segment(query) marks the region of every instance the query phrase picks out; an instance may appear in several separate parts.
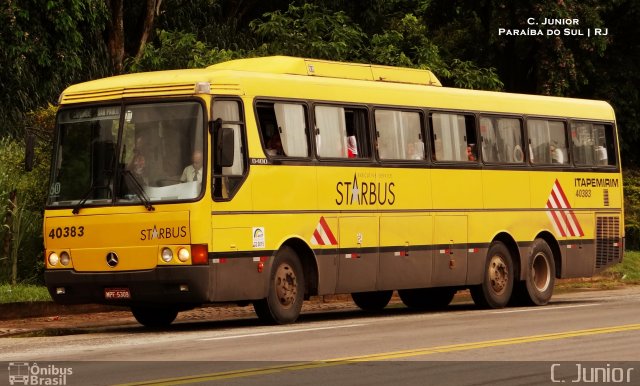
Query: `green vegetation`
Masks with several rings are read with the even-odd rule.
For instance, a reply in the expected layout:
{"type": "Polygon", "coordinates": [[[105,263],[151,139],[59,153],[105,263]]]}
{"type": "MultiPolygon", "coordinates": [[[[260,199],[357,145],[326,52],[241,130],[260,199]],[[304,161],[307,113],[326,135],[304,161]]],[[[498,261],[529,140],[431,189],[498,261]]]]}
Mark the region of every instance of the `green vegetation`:
{"type": "Polygon", "coordinates": [[[0,286],[0,303],[28,302],[41,301],[51,301],[51,298],[46,287],[34,285],[18,284],[20,285],[10,285],[4,284],[0,286]]]}
{"type": "Polygon", "coordinates": [[[624,195],[625,217],[625,226],[626,248],[629,250],[640,250],[640,170],[627,170],[623,172],[624,195]]]}
{"type": "Polygon", "coordinates": [[[603,276],[612,278],[622,283],[627,283],[640,284],[640,251],[626,251],[624,258],[623,263],[615,266],[606,271],[603,276]]]}
{"type": "Polygon", "coordinates": [[[597,276],[590,278],[564,279],[557,282],[557,287],[559,291],[570,289],[610,289],[620,287],[626,285],[640,285],[640,251],[625,250],[624,260],[622,264],[618,264],[608,269],[597,276]]]}

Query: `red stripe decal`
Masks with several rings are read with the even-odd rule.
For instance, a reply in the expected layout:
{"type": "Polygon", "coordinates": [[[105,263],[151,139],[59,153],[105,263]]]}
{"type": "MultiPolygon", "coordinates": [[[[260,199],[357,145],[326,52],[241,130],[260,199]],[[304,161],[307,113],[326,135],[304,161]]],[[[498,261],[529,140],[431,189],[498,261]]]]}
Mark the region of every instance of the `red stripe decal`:
{"type": "Polygon", "coordinates": [[[333,245],[337,245],[337,241],[326,221],[323,216],[320,219],[320,224],[324,230],[332,246],[333,245]]]}

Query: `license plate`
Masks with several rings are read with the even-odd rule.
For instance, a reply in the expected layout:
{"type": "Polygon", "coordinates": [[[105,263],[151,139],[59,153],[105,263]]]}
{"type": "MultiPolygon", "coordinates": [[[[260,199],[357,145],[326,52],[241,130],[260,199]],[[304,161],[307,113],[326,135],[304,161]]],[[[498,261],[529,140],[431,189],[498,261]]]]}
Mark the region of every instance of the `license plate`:
{"type": "Polygon", "coordinates": [[[129,299],[132,297],[128,288],[108,288],[106,289],[105,290],[105,299],[129,299]]]}

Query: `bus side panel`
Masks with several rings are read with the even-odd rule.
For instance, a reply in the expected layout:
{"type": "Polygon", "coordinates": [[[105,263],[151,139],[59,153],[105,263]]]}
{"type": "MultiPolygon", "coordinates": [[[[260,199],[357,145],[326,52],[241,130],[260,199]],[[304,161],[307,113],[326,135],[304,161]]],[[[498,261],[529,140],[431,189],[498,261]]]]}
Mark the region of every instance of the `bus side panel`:
{"type": "Polygon", "coordinates": [[[436,215],[434,223],[434,239],[435,247],[432,280],[432,287],[444,286],[465,285],[467,274],[467,216],[463,215],[436,215]]]}
{"type": "MultiPolygon", "coordinates": [[[[337,278],[338,270],[338,252],[337,248],[328,248],[324,249],[317,249],[314,251],[316,256],[318,268],[318,295],[328,295],[336,293],[337,278]]],[[[333,219],[327,219],[328,222],[333,219]]]]}
{"type": "Polygon", "coordinates": [[[432,250],[433,220],[431,216],[392,216],[380,218],[380,239],[381,243],[379,276],[378,281],[378,289],[383,290],[428,287],[431,280],[432,270],[432,250]]]}
{"type": "Polygon", "coordinates": [[[588,277],[593,276],[595,267],[595,243],[591,240],[568,240],[562,249],[564,252],[562,258],[562,268],[561,277],[565,278],[588,277]]]}
{"type": "MultiPolygon", "coordinates": [[[[268,266],[273,259],[269,259],[261,273],[256,265],[265,254],[264,251],[256,250],[253,256],[247,256],[246,252],[238,255],[238,251],[248,251],[250,243],[253,237],[253,227],[230,227],[220,229],[215,227],[212,232],[214,242],[213,247],[216,252],[210,257],[211,275],[210,301],[229,301],[258,299],[266,297],[266,289],[268,266]]],[[[230,221],[223,222],[232,225],[230,221]]]]}
{"type": "Polygon", "coordinates": [[[523,171],[506,171],[484,170],[482,173],[482,180],[484,208],[492,210],[506,208],[530,208],[532,203],[529,186],[530,182],[529,172],[523,171]]]}
{"type": "Polygon", "coordinates": [[[584,237],[580,239],[568,239],[563,242],[564,250],[562,265],[563,268],[561,274],[562,278],[585,277],[589,277],[594,274],[596,253],[595,246],[595,237],[594,233],[595,227],[595,217],[593,213],[576,213],[575,215],[584,233],[584,237]]]}
{"type": "Polygon", "coordinates": [[[339,266],[338,279],[336,293],[366,292],[375,290],[377,281],[379,262],[378,246],[379,242],[379,230],[377,217],[371,216],[360,216],[356,217],[345,217],[339,218],[339,266]]]}

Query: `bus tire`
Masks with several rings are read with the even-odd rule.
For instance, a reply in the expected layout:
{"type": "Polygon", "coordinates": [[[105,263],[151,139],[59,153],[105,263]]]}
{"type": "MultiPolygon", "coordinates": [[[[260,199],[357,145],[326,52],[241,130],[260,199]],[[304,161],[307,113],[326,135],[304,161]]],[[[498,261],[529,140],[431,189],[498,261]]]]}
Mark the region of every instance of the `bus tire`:
{"type": "Polygon", "coordinates": [[[268,294],[265,299],[258,300],[253,303],[255,312],[261,321],[268,324],[286,324],[295,322],[300,314],[304,297],[305,284],[303,271],[301,263],[297,255],[293,249],[287,246],[283,246],[277,253],[272,268],[270,276],[268,294]]]}
{"type": "Polygon", "coordinates": [[[485,265],[484,279],[482,284],[474,286],[470,288],[471,296],[477,306],[484,308],[504,308],[508,303],[512,294],[514,283],[514,269],[511,254],[505,244],[499,241],[494,241],[489,248],[485,265]]]}
{"type": "Polygon", "coordinates": [[[137,306],[132,306],[131,311],[135,319],[144,326],[150,328],[161,328],[168,327],[175,319],[178,313],[177,309],[169,307],[159,307],[137,306]]]}
{"type": "Polygon", "coordinates": [[[358,307],[365,311],[370,312],[378,312],[384,309],[387,305],[392,297],[393,291],[389,290],[390,291],[380,291],[368,292],[352,293],[351,295],[354,302],[358,307]]]}
{"type": "Polygon", "coordinates": [[[451,302],[456,292],[456,289],[448,287],[438,287],[434,288],[408,289],[398,291],[401,300],[409,309],[424,310],[434,310],[446,308],[451,302]]]}
{"type": "Polygon", "coordinates": [[[535,239],[532,245],[532,251],[527,263],[527,274],[525,280],[518,282],[514,288],[514,303],[521,305],[534,305],[539,306],[546,305],[552,297],[555,281],[555,265],[551,249],[544,239],[535,239]]]}

